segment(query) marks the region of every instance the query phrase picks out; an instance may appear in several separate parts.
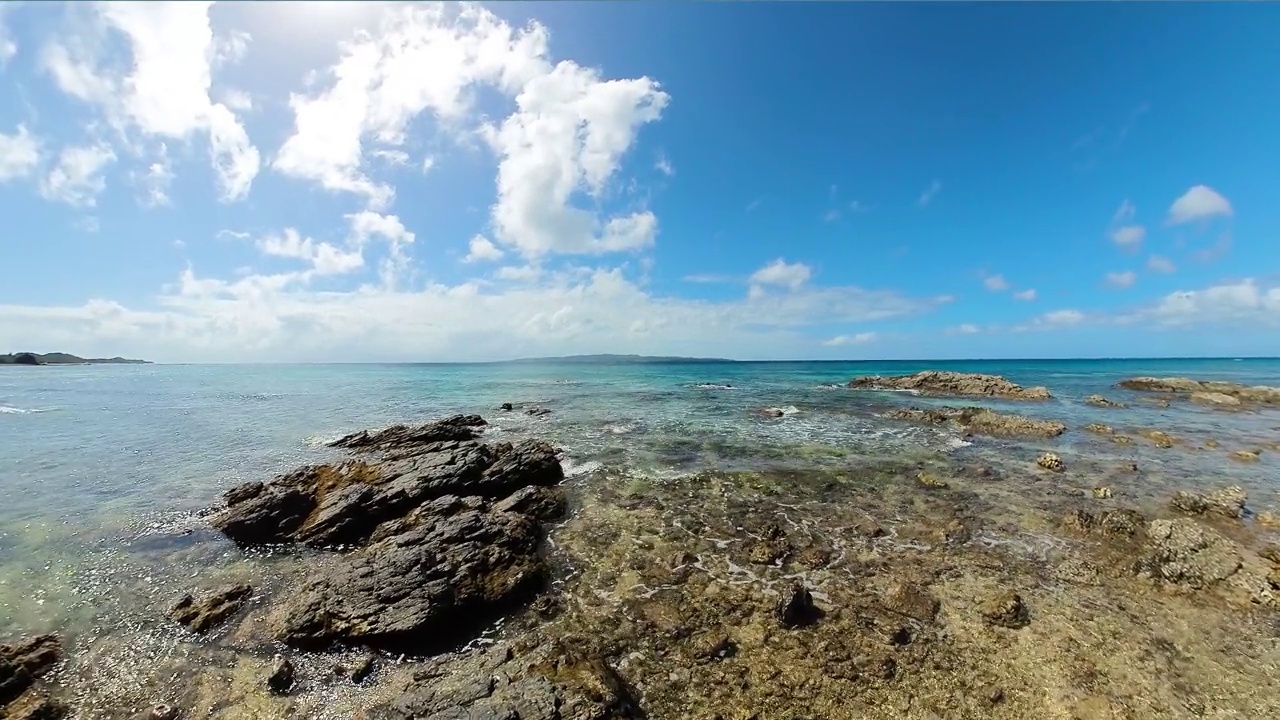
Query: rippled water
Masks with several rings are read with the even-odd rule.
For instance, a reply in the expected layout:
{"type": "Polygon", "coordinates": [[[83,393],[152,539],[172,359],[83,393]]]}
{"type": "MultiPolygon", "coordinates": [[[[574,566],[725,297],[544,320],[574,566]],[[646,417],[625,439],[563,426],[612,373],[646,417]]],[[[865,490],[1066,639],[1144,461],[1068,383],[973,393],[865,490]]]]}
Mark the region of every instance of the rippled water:
{"type": "Polygon", "coordinates": [[[564,448],[570,473],[605,469],[639,478],[674,477],[705,470],[838,468],[856,460],[925,451],[989,456],[1021,445],[1005,441],[968,442],[954,433],[879,419],[876,413],[892,405],[942,403],[901,393],[856,393],[841,386],[851,377],[935,368],[998,373],[1025,385],[1047,385],[1057,397],[1046,403],[987,403],[1001,409],[1061,420],[1074,430],[1058,439],[1029,444],[1090,459],[1157,457],[1148,445],[1116,446],[1077,429],[1090,421],[1121,427],[1166,429],[1197,442],[1218,438],[1223,451],[1158,456],[1160,476],[1171,483],[1217,485],[1229,478],[1263,494],[1276,491],[1276,452],[1265,452],[1257,465],[1224,462],[1224,452],[1280,439],[1280,411],[1224,413],[1178,404],[1165,408],[1113,387],[1116,380],[1133,375],[1186,376],[1280,386],[1280,360],[1024,361],[945,363],[775,363],[612,365],[87,366],[0,369],[0,634],[56,629],[73,634],[107,623],[126,624],[149,613],[136,606],[162,603],[202,572],[235,573],[245,556],[209,534],[195,513],[215,503],[225,488],[325,457],[324,442],[356,429],[428,419],[457,412],[479,412],[491,421],[493,435],[546,437],[564,448]],[[1130,404],[1127,409],[1097,409],[1081,402],[1095,392],[1130,404]],[[782,418],[761,418],[756,411],[769,406],[786,410],[782,418]],[[543,418],[524,415],[520,406],[551,409],[543,418]],[[517,404],[515,413],[494,410],[503,401],[517,404]],[[192,533],[176,541],[172,531],[186,527],[192,533]]]}

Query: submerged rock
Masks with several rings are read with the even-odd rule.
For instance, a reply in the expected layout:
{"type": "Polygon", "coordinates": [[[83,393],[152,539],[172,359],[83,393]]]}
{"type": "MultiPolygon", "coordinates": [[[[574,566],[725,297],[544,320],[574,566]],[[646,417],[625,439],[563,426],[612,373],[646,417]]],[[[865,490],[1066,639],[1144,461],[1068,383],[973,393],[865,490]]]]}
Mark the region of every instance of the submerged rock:
{"type": "Polygon", "coordinates": [[[998,413],[984,408],[974,407],[957,408],[951,407],[929,408],[925,409],[912,407],[887,411],[884,416],[896,419],[935,425],[953,423],[963,430],[984,435],[1007,437],[1023,436],[1048,438],[1060,435],[1067,429],[1061,422],[1032,419],[1017,415],[998,413]]]}
{"type": "Polygon", "coordinates": [[[1167,378],[1137,377],[1124,380],[1118,383],[1119,387],[1136,391],[1184,395],[1195,401],[1210,405],[1232,407],[1242,404],[1280,405],[1280,388],[1265,386],[1247,386],[1235,383],[1214,381],[1204,381],[1185,378],[1167,378]],[[1234,399],[1234,403],[1225,398],[1234,399]]]}
{"type": "Polygon", "coordinates": [[[202,633],[221,623],[240,610],[253,594],[253,588],[247,584],[239,583],[222,587],[203,594],[199,597],[189,594],[185,595],[171,606],[167,614],[176,621],[196,633],[202,633]]]}
{"type": "Polygon", "coordinates": [[[1111,535],[1124,536],[1132,536],[1142,532],[1147,519],[1139,512],[1131,509],[1118,508],[1103,511],[1077,510],[1067,514],[1063,521],[1064,526],[1081,532],[1090,533],[1098,531],[1111,535]]]}
{"type": "Polygon", "coordinates": [[[1085,403],[1094,406],[1101,407],[1124,408],[1123,404],[1112,401],[1098,394],[1087,396],[1085,403]]]}
{"type": "Polygon", "coordinates": [[[940,608],[940,602],[925,589],[911,582],[897,582],[892,585],[884,599],[884,605],[890,610],[926,623],[931,622],[936,618],[940,608]]]}
{"type": "Polygon", "coordinates": [[[1149,543],[1146,552],[1137,562],[1135,568],[1139,573],[1162,581],[1184,585],[1198,589],[1212,586],[1234,575],[1242,567],[1242,556],[1237,546],[1216,532],[1190,519],[1152,521],[1148,528],[1149,543]]]}
{"type": "Polygon", "coordinates": [[[1259,462],[1259,453],[1255,451],[1242,451],[1235,451],[1230,454],[1231,459],[1242,462],[1259,462]]]}
{"type": "Polygon", "coordinates": [[[1011,590],[1003,590],[983,601],[979,606],[979,611],[985,621],[989,624],[1014,629],[1025,627],[1030,621],[1029,612],[1023,600],[1019,594],[1011,590]]]}
{"type": "Polygon", "coordinates": [[[1098,423],[1091,423],[1083,427],[1088,432],[1103,435],[1111,435],[1113,432],[1113,428],[1107,425],[1098,423]]]}
{"type": "Polygon", "coordinates": [[[1048,399],[1053,397],[1045,387],[1023,387],[1000,376],[948,371],[924,371],[916,374],[901,376],[875,376],[856,378],[848,383],[848,387],[855,389],[884,389],[915,390],[924,394],[954,396],[978,396],[1036,400],[1048,399]]]}

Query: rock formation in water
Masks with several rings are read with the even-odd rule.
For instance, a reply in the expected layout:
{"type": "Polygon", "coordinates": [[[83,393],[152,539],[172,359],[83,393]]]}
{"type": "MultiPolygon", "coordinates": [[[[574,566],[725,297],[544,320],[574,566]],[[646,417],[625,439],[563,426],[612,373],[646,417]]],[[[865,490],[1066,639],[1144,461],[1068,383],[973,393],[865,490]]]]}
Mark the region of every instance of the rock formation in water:
{"type": "Polygon", "coordinates": [[[873,376],[857,378],[848,383],[848,387],[856,389],[914,390],[926,395],[986,397],[1033,400],[1043,400],[1053,397],[1045,387],[1023,387],[1000,376],[949,371],[923,371],[912,375],[896,376],[873,376]]]}
{"type": "Polygon", "coordinates": [[[60,702],[51,698],[41,686],[39,679],[57,664],[62,654],[61,642],[56,635],[39,635],[10,644],[0,644],[0,718],[39,720],[56,720],[68,715],[68,708],[60,702]]]}
{"type": "Polygon", "coordinates": [[[945,407],[921,409],[912,407],[887,411],[884,416],[896,419],[935,425],[953,424],[966,431],[985,435],[1007,437],[1023,436],[1048,438],[1059,436],[1067,429],[1061,422],[1032,419],[1017,415],[1004,414],[977,407],[967,407],[963,408],[945,407]]]}
{"type": "Polygon", "coordinates": [[[1247,386],[1237,383],[1197,380],[1186,378],[1167,378],[1138,377],[1119,381],[1118,386],[1132,391],[1161,393],[1185,397],[1196,403],[1227,408],[1243,405],[1280,405],[1280,388],[1267,386],[1247,386]]]}

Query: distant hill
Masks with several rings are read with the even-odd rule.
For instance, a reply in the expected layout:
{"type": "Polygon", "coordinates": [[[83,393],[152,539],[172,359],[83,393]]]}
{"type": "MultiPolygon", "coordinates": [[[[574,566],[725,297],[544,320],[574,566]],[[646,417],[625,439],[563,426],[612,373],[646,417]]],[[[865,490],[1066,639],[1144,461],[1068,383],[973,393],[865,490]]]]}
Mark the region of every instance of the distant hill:
{"type": "Polygon", "coordinates": [[[0,354],[0,365],[6,364],[45,365],[70,364],[149,364],[149,361],[118,357],[108,358],[82,358],[71,354],[54,352],[44,354],[24,352],[9,354],[0,354]]]}
{"type": "Polygon", "coordinates": [[[733,360],[717,358],[701,358],[670,356],[652,356],[609,354],[598,354],[596,355],[580,355],[553,357],[527,358],[507,361],[513,363],[554,363],[577,364],[657,364],[664,363],[669,364],[722,363],[737,362],[733,360]]]}

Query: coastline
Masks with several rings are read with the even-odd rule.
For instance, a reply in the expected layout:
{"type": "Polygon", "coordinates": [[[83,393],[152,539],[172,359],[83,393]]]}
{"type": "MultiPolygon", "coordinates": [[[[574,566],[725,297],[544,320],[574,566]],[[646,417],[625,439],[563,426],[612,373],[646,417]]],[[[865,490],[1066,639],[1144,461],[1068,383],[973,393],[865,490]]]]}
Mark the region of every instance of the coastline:
{"type": "MultiPolygon", "coordinates": [[[[579,717],[750,717],[802,712],[824,717],[923,717],[934,711],[966,717],[1189,716],[1209,711],[1273,715],[1276,679],[1258,671],[1276,659],[1265,629],[1276,617],[1265,592],[1271,499],[1250,493],[1240,517],[1202,510],[1195,516],[1168,504],[1177,489],[1210,493],[1174,470],[1201,466],[1248,472],[1255,466],[1232,460],[1232,437],[1208,445],[1201,426],[1128,427],[1115,421],[1129,411],[1055,399],[1043,401],[1046,416],[1070,409],[1114,426],[1109,433],[1088,432],[1076,421],[1061,438],[972,436],[962,427],[896,420],[885,427],[905,433],[899,451],[839,453],[799,436],[782,457],[745,439],[722,450],[765,458],[749,468],[723,467],[659,478],[602,466],[571,473],[562,484],[571,514],[548,528],[545,549],[553,570],[543,594],[458,652],[425,659],[375,653],[377,672],[360,684],[333,673],[363,657],[362,651],[288,653],[298,678],[287,696],[270,693],[266,680],[279,647],[268,631],[272,615],[300,581],[341,560],[307,551],[235,552],[231,562],[151,588],[139,611],[153,626],[135,635],[113,631],[68,637],[71,658],[43,682],[83,703],[87,717],[127,717],[159,702],[215,717],[346,717],[376,707],[387,717],[428,716],[402,710],[429,692],[451,707],[501,710],[505,686],[464,698],[477,679],[497,668],[531,698],[533,683],[550,682],[562,703],[586,696],[579,717]],[[208,637],[191,637],[162,616],[181,592],[209,589],[231,580],[250,581],[256,592],[247,609],[208,637]],[[1170,564],[1213,568],[1194,558],[1170,558],[1165,528],[1193,531],[1241,566],[1212,582],[1164,572],[1170,564]],[[778,605],[799,579],[822,615],[811,623],[783,624],[778,605]],[[143,648],[165,660],[145,669],[121,665],[143,648]],[[178,667],[190,673],[189,683],[171,692],[162,681],[178,667]],[[1035,464],[1045,450],[1066,460],[1061,472],[1035,464]],[[966,439],[959,449],[923,442],[934,435],[966,439]],[[1109,454],[1118,448],[1141,460],[1121,462],[1109,454]]],[[[229,552],[201,512],[134,537],[161,557],[200,558],[229,552]]],[[[559,406],[543,417],[524,413],[545,403],[530,402],[479,439],[490,444],[551,433],[561,421],[559,406]]],[[[1150,418],[1187,410],[1210,426],[1233,411],[1180,402],[1176,408],[1151,405],[1150,418]]],[[[972,399],[898,394],[885,407],[965,405],[972,399]]],[[[810,407],[801,401],[800,416],[749,420],[761,429],[801,426],[810,407]]],[[[1093,388],[1143,410],[1142,395],[1125,395],[1108,386],[1093,388]]],[[[685,388],[679,392],[713,401],[734,390],[685,388]]],[[[996,399],[1000,412],[1042,412],[1019,404],[1010,409],[996,399]]],[[[489,407],[478,409],[490,420],[503,421],[502,412],[489,407]]],[[[1270,463],[1277,448],[1263,448],[1259,463],[1270,463]]],[[[666,440],[672,459],[686,451],[666,440]]],[[[874,391],[856,400],[881,402],[874,391]]],[[[830,389],[850,398],[863,391],[830,389]]]]}

